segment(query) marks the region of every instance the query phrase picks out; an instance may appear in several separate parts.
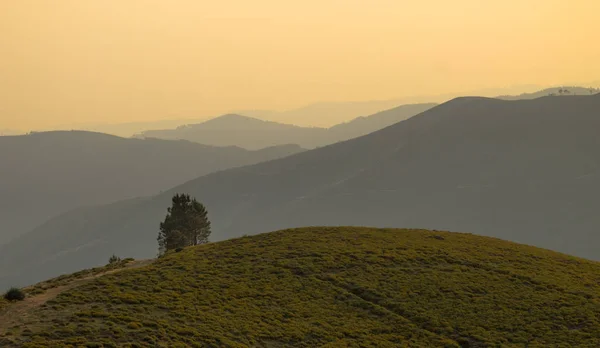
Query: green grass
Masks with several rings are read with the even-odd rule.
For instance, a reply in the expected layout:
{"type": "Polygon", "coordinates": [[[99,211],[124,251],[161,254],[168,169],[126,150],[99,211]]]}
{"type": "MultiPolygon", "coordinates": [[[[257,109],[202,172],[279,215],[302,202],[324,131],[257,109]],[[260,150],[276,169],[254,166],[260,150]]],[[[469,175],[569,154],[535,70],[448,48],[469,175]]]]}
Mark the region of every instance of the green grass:
{"type": "Polygon", "coordinates": [[[134,259],[131,258],[126,258],[126,259],[115,261],[117,262],[110,263],[104,266],[87,269],[82,270],[72,274],[66,274],[34,285],[23,289],[24,292],[29,295],[34,295],[43,293],[47,290],[68,284],[76,280],[94,276],[109,271],[119,269],[124,267],[134,259]]]}
{"type": "Polygon", "coordinates": [[[319,347],[600,347],[600,264],[541,249],[473,235],[432,231],[356,228],[352,227],[322,228],[317,227],[282,231],[204,245],[169,254],[147,267],[110,274],[63,293],[37,310],[35,323],[24,328],[25,334],[12,338],[14,346],[35,347],[319,347]]]}
{"type": "MultiPolygon", "coordinates": [[[[22,289],[23,292],[28,296],[33,296],[43,294],[46,290],[69,284],[73,281],[97,275],[105,272],[122,268],[126,266],[130,262],[135,260],[131,258],[127,258],[104,266],[81,270],[72,274],[66,274],[22,289]]],[[[3,296],[0,296],[0,314],[10,303],[9,301],[5,300],[3,296]]]]}

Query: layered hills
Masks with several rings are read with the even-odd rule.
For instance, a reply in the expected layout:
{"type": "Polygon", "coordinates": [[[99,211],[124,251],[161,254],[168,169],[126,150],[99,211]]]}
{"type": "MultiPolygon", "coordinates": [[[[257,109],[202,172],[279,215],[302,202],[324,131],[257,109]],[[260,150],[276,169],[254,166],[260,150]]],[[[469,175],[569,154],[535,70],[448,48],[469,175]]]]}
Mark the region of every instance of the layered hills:
{"type": "Polygon", "coordinates": [[[108,205],[77,209],[54,219],[0,249],[0,283],[6,285],[31,283],[83,267],[91,267],[102,263],[113,253],[140,258],[153,257],[156,252],[156,235],[159,221],[163,219],[173,193],[189,193],[206,204],[213,227],[212,240],[216,241],[238,236],[293,227],[324,225],[363,225],[379,227],[416,227],[470,232],[538,246],[592,259],[600,259],[598,250],[600,218],[596,211],[597,200],[600,195],[600,138],[596,135],[600,126],[600,95],[548,97],[531,100],[508,101],[476,97],[457,98],[404,121],[365,136],[268,162],[213,173],[188,182],[156,196],[108,205]],[[33,253],[37,255],[35,260],[25,256],[33,253]]]}
{"type": "Polygon", "coordinates": [[[251,149],[256,149],[290,143],[297,144],[304,148],[313,148],[327,145],[367,134],[406,119],[431,108],[437,104],[425,103],[404,105],[397,107],[368,116],[356,118],[352,120],[329,128],[309,127],[301,127],[293,125],[261,120],[256,118],[232,114],[224,115],[201,123],[184,125],[174,129],[156,130],[151,130],[143,132],[136,137],[151,137],[165,139],[182,139],[210,145],[223,146],[233,145],[251,149]]]}
{"type": "Polygon", "coordinates": [[[52,217],[81,206],[109,203],[125,199],[150,195],[211,172],[273,159],[296,153],[303,150],[296,145],[279,146],[255,151],[250,151],[236,147],[215,147],[184,141],[169,141],[154,139],[127,139],[99,133],[76,131],[56,131],[17,136],[0,136],[0,244],[39,225],[52,217]]]}
{"type": "Polygon", "coordinates": [[[0,346],[29,348],[74,346],[91,347],[475,347],[598,347],[600,343],[600,264],[542,249],[469,234],[421,230],[378,229],[351,227],[314,227],[280,231],[188,248],[167,255],[146,266],[144,262],[122,270],[105,271],[103,275],[83,272],[32,288],[24,302],[0,303],[0,346]]]}

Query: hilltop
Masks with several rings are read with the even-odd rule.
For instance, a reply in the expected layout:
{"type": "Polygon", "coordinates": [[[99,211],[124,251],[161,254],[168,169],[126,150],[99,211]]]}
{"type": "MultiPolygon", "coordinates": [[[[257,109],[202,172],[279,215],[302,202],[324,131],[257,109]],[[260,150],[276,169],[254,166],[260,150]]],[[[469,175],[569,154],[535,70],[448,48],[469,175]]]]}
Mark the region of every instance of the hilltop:
{"type": "Polygon", "coordinates": [[[0,244],[43,223],[52,217],[82,206],[110,203],[121,200],[150,195],[211,172],[283,157],[303,150],[296,145],[285,145],[253,151],[235,147],[215,147],[184,141],[172,141],[153,139],[128,139],[100,133],[80,131],[51,131],[19,136],[0,136],[0,145],[0,244]]]}
{"type": "Polygon", "coordinates": [[[224,347],[349,347],[480,347],[513,346],[543,347],[558,346],[596,347],[600,345],[600,264],[542,249],[469,234],[419,230],[378,229],[349,227],[314,227],[280,231],[188,248],[178,253],[174,252],[143,268],[119,270],[99,277],[92,277],[21,313],[25,319],[3,326],[4,316],[16,303],[0,310],[0,346],[5,347],[38,347],[70,345],[93,347],[177,347],[181,346],[224,347]]]}
{"type": "Polygon", "coordinates": [[[0,286],[25,285],[84,267],[95,267],[113,253],[139,258],[153,257],[156,252],[156,231],[174,193],[188,193],[205,204],[212,224],[214,241],[290,227],[337,225],[362,225],[378,227],[401,226],[470,232],[533,245],[592,259],[600,259],[598,227],[600,218],[596,211],[600,182],[600,95],[584,96],[548,97],[531,100],[509,101],[475,97],[458,98],[371,134],[276,160],[206,175],[147,199],[79,209],[52,220],[0,249],[0,286]],[[35,261],[26,256],[35,253],[35,261]]]}
{"type": "Polygon", "coordinates": [[[328,143],[326,137],[326,129],[313,127],[302,127],[263,120],[251,117],[234,114],[226,114],[201,123],[183,125],[174,129],[152,130],[145,131],[135,137],[146,138],[179,139],[217,146],[237,146],[248,149],[256,149],[283,144],[291,143],[310,148],[328,143]]]}

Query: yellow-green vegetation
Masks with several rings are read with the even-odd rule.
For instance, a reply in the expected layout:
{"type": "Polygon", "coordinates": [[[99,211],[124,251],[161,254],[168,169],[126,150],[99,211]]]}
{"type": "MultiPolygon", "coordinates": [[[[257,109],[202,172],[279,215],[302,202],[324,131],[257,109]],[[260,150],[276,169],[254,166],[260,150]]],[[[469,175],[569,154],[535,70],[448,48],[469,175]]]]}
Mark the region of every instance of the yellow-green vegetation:
{"type": "Polygon", "coordinates": [[[118,260],[114,262],[110,262],[105,266],[86,269],[80,271],[72,274],[66,274],[34,285],[23,289],[26,294],[30,296],[36,295],[44,292],[49,289],[69,284],[75,280],[91,277],[103,273],[125,267],[130,262],[135,260],[131,258],[127,258],[122,260],[118,260]]]}
{"type": "MultiPolygon", "coordinates": [[[[67,274],[21,289],[26,296],[34,296],[42,294],[48,290],[71,284],[75,281],[78,280],[96,276],[108,272],[120,269],[126,267],[131,262],[135,260],[131,258],[128,258],[110,263],[104,266],[81,270],[81,271],[71,274],[67,274]]],[[[10,302],[0,295],[0,316],[3,312],[3,309],[7,308],[10,302]]]]}
{"type": "Polygon", "coordinates": [[[433,231],[340,227],[314,228],[282,231],[187,248],[180,252],[171,252],[145,268],[124,270],[98,278],[62,293],[35,311],[36,321],[0,342],[5,347],[319,347],[600,347],[600,264],[541,249],[474,235],[433,231]]]}

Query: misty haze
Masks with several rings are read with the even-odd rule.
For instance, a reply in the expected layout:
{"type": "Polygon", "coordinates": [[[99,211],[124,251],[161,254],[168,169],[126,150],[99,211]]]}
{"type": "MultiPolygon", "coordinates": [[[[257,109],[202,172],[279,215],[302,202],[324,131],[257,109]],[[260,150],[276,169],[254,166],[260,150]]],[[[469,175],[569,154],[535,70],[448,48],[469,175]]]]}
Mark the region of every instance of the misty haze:
{"type": "Polygon", "coordinates": [[[599,1],[398,1],[344,2],[335,0],[284,2],[271,0],[210,2],[202,0],[144,1],[91,0],[51,2],[26,0],[0,2],[0,347],[424,347],[600,347],[600,90],[599,1]]]}

